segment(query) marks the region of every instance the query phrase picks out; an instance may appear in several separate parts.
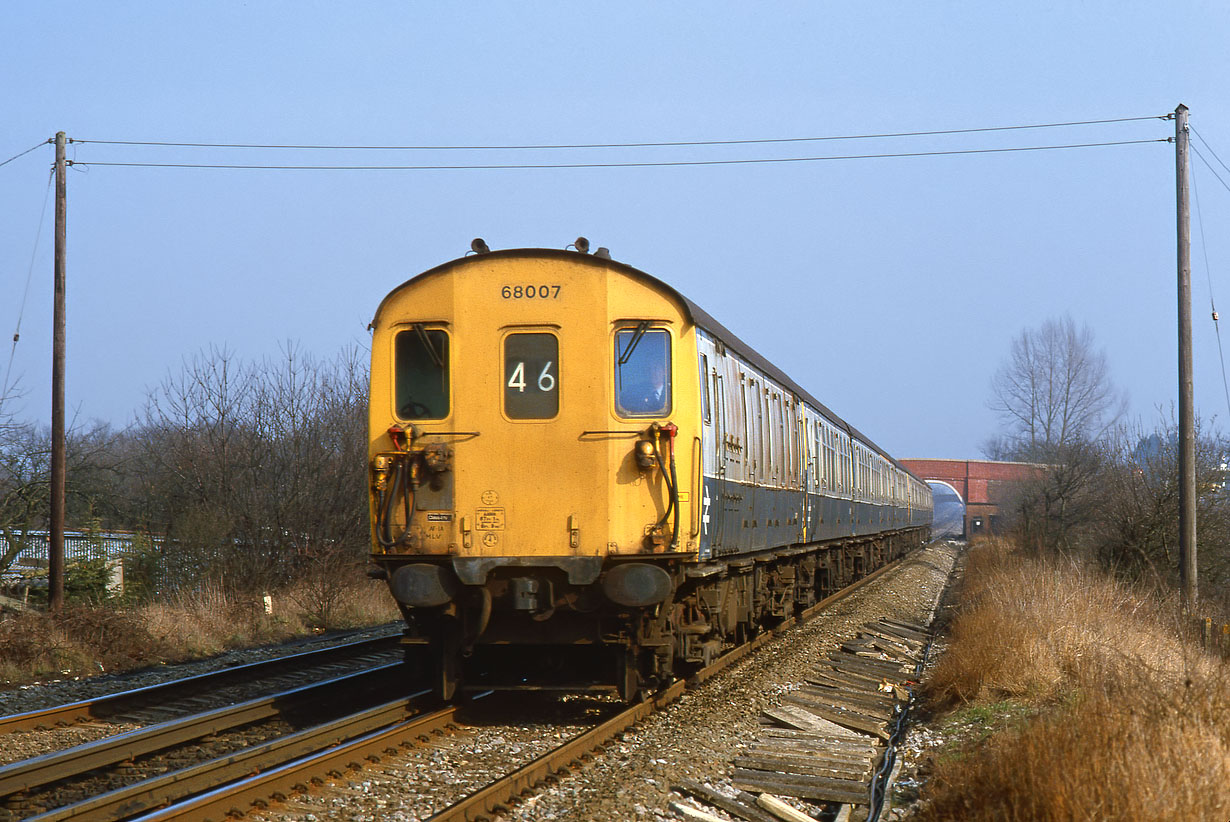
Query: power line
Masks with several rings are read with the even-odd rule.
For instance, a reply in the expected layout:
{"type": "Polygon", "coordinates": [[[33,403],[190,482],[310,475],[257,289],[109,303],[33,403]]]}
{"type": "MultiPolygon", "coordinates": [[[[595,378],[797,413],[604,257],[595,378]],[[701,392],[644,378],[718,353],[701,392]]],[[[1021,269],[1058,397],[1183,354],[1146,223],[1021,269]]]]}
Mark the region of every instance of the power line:
{"type": "Polygon", "coordinates": [[[1214,157],[1229,173],[1230,171],[1230,166],[1227,166],[1216,153],[1212,147],[1193,126],[1191,129],[1214,157]]]}
{"type": "Polygon", "coordinates": [[[274,165],[90,161],[75,160],[69,163],[75,166],[94,166],[205,169],[270,170],[426,171],[431,170],[490,170],[620,168],[735,165],[812,162],[843,160],[898,158],[985,154],[1073,149],[1169,142],[1171,138],[1037,146],[870,154],[814,156],[809,157],[641,162],[512,164],[420,165],[274,165]]]}
{"type": "Polygon", "coordinates": [[[28,296],[39,244],[47,210],[47,204],[52,187],[54,176],[54,170],[49,177],[42,206],[29,268],[20,306],[10,353],[3,382],[0,386],[0,404],[5,400],[11,387],[9,381],[16,350],[20,335],[20,330],[28,296]]]}
{"type": "Polygon", "coordinates": [[[1227,379],[1224,354],[1220,333],[1219,316],[1215,306],[1207,246],[1203,224],[1202,211],[1200,205],[1196,176],[1193,172],[1191,177],[1199,228],[1201,244],[1206,271],[1206,278],[1208,283],[1211,313],[1216,335],[1228,414],[1230,414],[1230,383],[1227,379]]]}
{"type": "Polygon", "coordinates": [[[211,148],[314,150],[442,151],[451,150],[543,150],[665,147],[688,147],[728,145],[774,144],[961,134],[1105,124],[1172,118],[1173,114],[1067,122],[905,132],[777,138],[611,143],[569,144],[489,145],[325,145],[224,143],[117,140],[74,138],[69,142],[139,146],[211,148]]]}
{"type": "Polygon", "coordinates": [[[1203,155],[1194,145],[1189,143],[1189,145],[1193,152],[1198,156],[1213,175],[1229,192],[1230,190],[1230,184],[1227,184],[1203,155]]]}
{"type": "Polygon", "coordinates": [[[52,140],[46,140],[1,162],[0,163],[0,167],[1,167],[21,157],[34,151],[42,146],[52,142],[52,140]]]}

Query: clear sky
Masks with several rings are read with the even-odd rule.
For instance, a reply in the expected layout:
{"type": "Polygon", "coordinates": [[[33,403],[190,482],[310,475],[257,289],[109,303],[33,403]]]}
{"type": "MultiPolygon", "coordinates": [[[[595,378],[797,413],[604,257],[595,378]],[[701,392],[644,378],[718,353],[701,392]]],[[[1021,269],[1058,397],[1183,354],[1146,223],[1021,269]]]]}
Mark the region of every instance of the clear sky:
{"type": "MultiPolygon", "coordinates": [[[[132,421],[150,387],[200,349],[223,344],[243,359],[275,355],[288,339],[323,357],[368,339],[365,327],[382,295],[415,273],[463,254],[477,235],[493,247],[564,246],[578,235],[676,286],[840,414],[898,457],[976,457],[997,422],[986,406],[990,377],[1020,330],[1066,312],[1093,329],[1136,413],[1151,420],[1176,397],[1174,150],[1167,142],[1080,150],[749,165],[527,170],[259,171],[77,166],[68,175],[68,404],[79,420],[132,421]]],[[[1162,115],[1186,102],[1197,130],[1230,163],[1230,6],[1222,2],[925,3],[334,3],[254,2],[10,3],[0,19],[0,161],[61,131],[82,140],[357,145],[512,145],[756,139],[950,129],[1162,115]]],[[[73,145],[76,161],[419,165],[699,160],[927,151],[1166,138],[1174,124],[1149,122],[932,137],[766,145],[556,151],[286,152],[73,145]]],[[[13,368],[27,391],[19,409],[26,420],[49,419],[52,210],[33,253],[53,150],[46,146],[0,168],[0,341],[11,338],[33,255],[33,279],[13,368]]],[[[1227,418],[1200,233],[1192,213],[1196,405],[1204,418],[1227,418]]],[[[1194,158],[1214,295],[1230,319],[1230,193],[1194,158]]]]}

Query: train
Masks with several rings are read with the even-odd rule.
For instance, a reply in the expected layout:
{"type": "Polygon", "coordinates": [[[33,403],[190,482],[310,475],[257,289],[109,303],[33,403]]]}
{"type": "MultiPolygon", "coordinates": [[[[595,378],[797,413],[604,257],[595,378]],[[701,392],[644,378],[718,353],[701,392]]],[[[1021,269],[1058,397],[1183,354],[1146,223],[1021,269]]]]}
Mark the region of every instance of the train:
{"type": "Polygon", "coordinates": [[[479,239],[467,255],[418,274],[383,297],[371,322],[369,489],[373,576],[385,581],[403,616],[406,653],[443,699],[476,690],[524,688],[614,692],[627,701],[643,696],[928,541],[933,502],[927,485],[673,287],[579,238],[567,247],[491,250],[479,239]]]}

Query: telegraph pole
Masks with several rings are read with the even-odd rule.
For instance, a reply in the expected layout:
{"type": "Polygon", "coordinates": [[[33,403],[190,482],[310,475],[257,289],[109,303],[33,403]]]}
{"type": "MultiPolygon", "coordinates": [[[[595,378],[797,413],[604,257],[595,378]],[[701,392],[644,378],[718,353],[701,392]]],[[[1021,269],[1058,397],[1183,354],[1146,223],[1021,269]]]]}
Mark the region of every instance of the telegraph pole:
{"type": "Polygon", "coordinates": [[[1188,107],[1180,103],[1175,112],[1176,173],[1177,187],[1179,393],[1179,543],[1180,577],[1183,601],[1188,608],[1194,606],[1198,595],[1196,516],[1195,447],[1194,418],[1190,262],[1189,164],[1189,144],[1188,107]]]}
{"type": "Polygon", "coordinates": [[[50,530],[48,567],[49,577],[49,607],[53,612],[62,609],[64,597],[64,539],[66,472],[65,421],[65,389],[66,313],[65,309],[66,195],[66,134],[58,131],[55,139],[56,155],[55,163],[56,189],[54,263],[53,360],[52,372],[50,530]]]}

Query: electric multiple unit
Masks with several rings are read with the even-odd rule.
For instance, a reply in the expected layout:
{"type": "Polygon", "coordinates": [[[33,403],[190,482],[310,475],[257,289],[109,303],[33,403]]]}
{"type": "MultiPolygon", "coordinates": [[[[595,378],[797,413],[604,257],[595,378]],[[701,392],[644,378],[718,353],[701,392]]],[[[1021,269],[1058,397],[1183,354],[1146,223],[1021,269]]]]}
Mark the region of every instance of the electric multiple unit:
{"type": "Polygon", "coordinates": [[[672,287],[603,253],[542,249],[481,252],[438,266],[404,283],[383,300],[373,320],[370,465],[373,556],[404,614],[410,658],[428,667],[442,695],[466,688],[616,689],[628,699],[714,657],[721,649],[848,584],[928,539],[932,508],[929,488],[672,287]]]}

